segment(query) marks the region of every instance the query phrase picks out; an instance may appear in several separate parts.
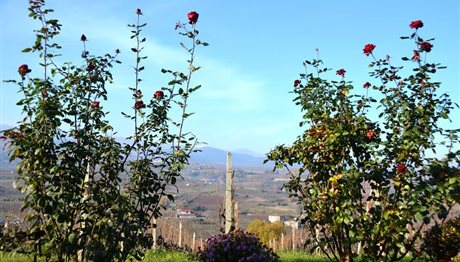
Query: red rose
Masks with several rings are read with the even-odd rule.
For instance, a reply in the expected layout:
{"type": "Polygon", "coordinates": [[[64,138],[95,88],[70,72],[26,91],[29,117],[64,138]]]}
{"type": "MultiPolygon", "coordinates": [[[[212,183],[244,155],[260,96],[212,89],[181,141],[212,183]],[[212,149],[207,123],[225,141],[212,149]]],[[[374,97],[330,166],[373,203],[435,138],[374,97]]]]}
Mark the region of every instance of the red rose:
{"type": "Polygon", "coordinates": [[[138,110],[146,107],[146,106],[142,100],[137,100],[135,103],[134,108],[138,110]]]}
{"type": "Polygon", "coordinates": [[[418,29],[422,27],[423,27],[423,22],[420,20],[417,20],[413,21],[409,24],[410,28],[414,29],[418,29]]]}
{"type": "Polygon", "coordinates": [[[345,77],[346,70],[342,69],[340,69],[336,71],[336,74],[342,77],[345,77]]]}
{"type": "Polygon", "coordinates": [[[420,46],[420,49],[421,51],[430,52],[433,46],[431,43],[427,42],[423,42],[420,46]]]}
{"type": "Polygon", "coordinates": [[[24,77],[26,74],[31,72],[31,70],[29,69],[27,64],[22,64],[24,65],[21,65],[18,69],[19,74],[24,77]]]}
{"type": "Polygon", "coordinates": [[[137,16],[138,15],[142,15],[142,13],[141,9],[137,8],[136,11],[137,16]]]}
{"type": "Polygon", "coordinates": [[[373,51],[376,46],[373,44],[366,44],[364,48],[363,49],[364,54],[367,56],[369,56],[373,51]]]}
{"type": "Polygon", "coordinates": [[[84,42],[87,41],[87,37],[83,34],[82,33],[81,38],[80,40],[84,42]]]}
{"type": "Polygon", "coordinates": [[[368,88],[372,85],[368,82],[365,82],[363,85],[364,88],[368,88]]]}
{"type": "Polygon", "coordinates": [[[199,15],[197,12],[193,11],[191,12],[189,12],[188,15],[189,23],[191,24],[195,24],[197,22],[199,15]]]}
{"type": "Polygon", "coordinates": [[[159,90],[154,93],[154,97],[158,99],[161,99],[165,96],[164,95],[163,91],[159,90]]]}
{"type": "Polygon", "coordinates": [[[397,172],[399,173],[403,173],[407,172],[407,167],[403,164],[399,164],[397,167],[397,172]]]}
{"type": "Polygon", "coordinates": [[[376,133],[372,130],[368,130],[367,135],[368,139],[371,140],[376,136],[376,133]]]}
{"type": "Polygon", "coordinates": [[[95,108],[99,108],[100,102],[98,101],[93,101],[92,106],[92,108],[97,109],[95,108]]]}
{"type": "Polygon", "coordinates": [[[300,83],[300,81],[299,80],[295,80],[293,85],[295,86],[293,87],[297,87],[300,83]]]}

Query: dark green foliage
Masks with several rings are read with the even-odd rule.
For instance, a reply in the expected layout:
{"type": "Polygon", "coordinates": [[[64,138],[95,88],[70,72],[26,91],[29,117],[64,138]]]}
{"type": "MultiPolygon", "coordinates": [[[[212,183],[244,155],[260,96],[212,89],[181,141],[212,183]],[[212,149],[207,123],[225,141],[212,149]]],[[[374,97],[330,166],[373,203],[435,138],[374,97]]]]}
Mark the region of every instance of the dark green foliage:
{"type": "Polygon", "coordinates": [[[346,81],[346,70],[337,70],[338,81],[329,81],[322,78],[327,69],[319,59],[304,62],[305,71],[294,83],[295,103],[300,106],[304,115],[300,125],[307,127],[290,146],[280,145],[267,154],[267,159],[275,162],[276,168],[286,170],[291,179],[285,185],[290,197],[296,198],[302,209],[302,219],[315,235],[313,241],[331,261],[352,261],[357,254],[357,247],[361,243],[363,259],[371,261],[396,261],[404,258],[412,251],[417,251],[415,243],[420,239],[422,230],[434,215],[443,219],[454,204],[458,203],[460,178],[459,173],[459,162],[460,152],[454,150],[459,143],[459,130],[445,130],[439,124],[441,119],[448,119],[450,113],[457,105],[453,103],[448,94],[439,94],[440,83],[432,80],[432,75],[444,66],[420,60],[419,53],[430,50],[420,50],[421,42],[418,31],[407,38],[413,40],[417,51],[408,50],[415,55],[412,60],[406,59],[413,67],[413,73],[403,78],[403,67],[393,65],[390,57],[378,60],[372,52],[374,47],[366,53],[374,60],[368,65],[373,70],[370,75],[377,84],[365,83],[366,95],[352,94],[354,87],[350,81],[346,81]],[[439,160],[427,157],[441,147],[436,139],[444,139],[441,144],[448,153],[444,159],[439,160]],[[301,168],[291,168],[297,164],[301,168]]]}
{"type": "Polygon", "coordinates": [[[92,55],[86,48],[86,36],[82,34],[82,62],[77,66],[69,61],[60,66],[53,60],[60,46],[52,42],[60,32],[59,20],[47,18],[53,10],[45,8],[45,0],[30,0],[29,5],[30,16],[40,21],[41,28],[36,31],[36,40],[32,47],[24,49],[24,52],[37,52],[42,60],[39,65],[43,70],[43,76],[33,76],[38,70],[30,71],[27,65],[20,66],[18,71],[23,81],[9,81],[17,84],[24,96],[17,104],[22,107],[24,117],[16,127],[3,132],[8,144],[10,160],[18,160],[18,188],[24,195],[23,209],[27,211],[24,223],[25,231],[5,232],[0,244],[6,250],[20,250],[36,255],[53,255],[59,260],[82,260],[103,261],[126,260],[128,256],[141,258],[145,249],[149,247],[149,239],[146,234],[153,218],[161,217],[162,199],[174,200],[173,196],[165,192],[174,186],[197,142],[193,135],[183,131],[184,120],[192,114],[187,112],[187,103],[191,86],[191,74],[197,70],[193,63],[198,32],[194,24],[190,31],[185,24],[180,28],[192,43],[187,64],[191,70],[185,73],[168,71],[175,82],[161,89],[164,95],[146,97],[142,96],[139,74],[145,68],[139,64],[147,57],[141,55],[145,38],[140,38],[141,29],[147,24],[139,24],[141,12],[137,12],[137,23],[129,26],[133,28],[131,37],[136,43],[136,47],[132,49],[136,56],[135,76],[131,112],[123,114],[133,122],[134,133],[124,145],[114,139],[115,132],[106,118],[108,112],[104,110],[104,104],[107,99],[107,85],[112,82],[111,68],[113,63],[121,63],[116,59],[120,51],[100,56],[92,55]],[[125,185],[121,183],[121,176],[129,177],[125,185]],[[179,95],[179,85],[183,86],[179,95]]]}

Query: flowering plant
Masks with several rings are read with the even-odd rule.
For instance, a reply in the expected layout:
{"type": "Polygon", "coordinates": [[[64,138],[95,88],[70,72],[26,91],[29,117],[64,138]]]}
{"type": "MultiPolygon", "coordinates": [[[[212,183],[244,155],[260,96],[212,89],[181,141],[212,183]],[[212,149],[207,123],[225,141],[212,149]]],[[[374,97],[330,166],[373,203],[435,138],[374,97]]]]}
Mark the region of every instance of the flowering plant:
{"type": "Polygon", "coordinates": [[[287,169],[290,179],[285,185],[290,197],[297,198],[299,205],[303,208],[302,219],[315,235],[314,241],[329,259],[337,261],[351,261],[360,252],[366,261],[398,261],[411,252],[417,255],[417,242],[421,236],[421,232],[432,219],[444,218],[459,200],[458,194],[460,178],[455,171],[445,172],[450,169],[459,170],[455,163],[460,157],[460,151],[453,150],[459,142],[458,130],[445,130],[439,124],[440,119],[448,119],[454,104],[447,94],[438,95],[440,83],[432,80],[431,75],[444,68],[440,64],[426,62],[426,54],[433,49],[432,40],[422,40],[418,31],[423,25],[422,21],[416,20],[409,25],[415,32],[401,39],[411,39],[415,42],[414,59],[403,57],[402,60],[414,65],[413,74],[406,77],[401,76],[403,67],[393,65],[389,56],[379,60],[375,57],[376,45],[366,43],[362,52],[372,59],[369,66],[374,69],[369,75],[377,80],[364,83],[365,95],[350,94],[354,86],[345,78],[345,69],[336,70],[341,81],[327,81],[321,76],[330,69],[322,67],[322,60],[304,61],[305,73],[300,74],[301,81],[293,92],[296,96],[294,101],[305,114],[300,126],[308,125],[307,129],[291,146],[279,145],[267,154],[267,159],[275,161],[275,169],[287,169]],[[446,144],[447,156],[442,160],[430,158],[427,154],[446,144]],[[445,141],[438,145],[435,136],[443,137],[445,141]],[[375,94],[382,98],[378,101],[371,96],[375,94]],[[291,170],[292,165],[300,165],[299,169],[291,170]],[[421,52],[425,52],[425,60],[420,59],[421,52]],[[377,120],[370,118],[378,114],[377,120]]]}
{"type": "MultiPolygon", "coordinates": [[[[171,190],[177,188],[175,184],[195,147],[197,141],[193,134],[184,131],[185,120],[193,113],[187,111],[188,100],[191,94],[201,87],[192,85],[192,75],[200,68],[194,64],[196,46],[208,44],[198,39],[197,21],[198,13],[187,17],[193,24],[180,24],[180,34],[190,41],[188,69],[186,73],[163,69],[162,73],[171,75],[172,79],[167,86],[144,96],[140,76],[145,67],[140,64],[147,57],[143,55],[143,43],[147,40],[141,37],[141,33],[146,24],[141,24],[142,10],[136,8],[137,23],[130,25],[135,46],[130,50],[135,54],[134,83],[131,89],[133,96],[132,108],[122,114],[133,123],[133,135],[126,138],[127,143],[120,143],[114,136],[113,128],[105,117],[109,113],[103,109],[107,99],[107,84],[113,81],[110,69],[117,63],[121,63],[117,58],[119,51],[101,56],[92,55],[86,48],[87,36],[81,35],[83,65],[79,66],[68,62],[60,66],[54,60],[61,47],[53,41],[60,32],[61,26],[57,19],[48,19],[52,9],[45,9],[45,0],[29,0],[30,17],[41,21],[42,28],[36,31],[36,39],[32,47],[26,48],[22,52],[38,52],[41,59],[42,78],[32,75],[29,65],[22,65],[17,69],[22,81],[7,81],[17,84],[24,96],[17,104],[23,108],[24,117],[17,127],[4,131],[4,138],[8,140],[10,160],[18,159],[19,190],[24,194],[24,208],[28,213],[25,220],[29,224],[26,234],[35,236],[18,248],[31,244],[34,248],[42,245],[60,261],[73,259],[101,261],[126,260],[128,256],[141,257],[148,243],[147,228],[153,226],[152,221],[161,215],[165,199],[174,200],[171,190]]],[[[15,231],[10,233],[1,242],[14,244],[15,231]]],[[[32,251],[36,255],[42,252],[39,248],[32,251]]]]}
{"type": "Polygon", "coordinates": [[[257,262],[279,261],[278,256],[269,248],[261,243],[256,235],[239,230],[238,230],[225,234],[214,235],[206,240],[206,248],[201,253],[199,258],[203,261],[220,261],[224,262],[239,261],[252,261],[257,262]]]}

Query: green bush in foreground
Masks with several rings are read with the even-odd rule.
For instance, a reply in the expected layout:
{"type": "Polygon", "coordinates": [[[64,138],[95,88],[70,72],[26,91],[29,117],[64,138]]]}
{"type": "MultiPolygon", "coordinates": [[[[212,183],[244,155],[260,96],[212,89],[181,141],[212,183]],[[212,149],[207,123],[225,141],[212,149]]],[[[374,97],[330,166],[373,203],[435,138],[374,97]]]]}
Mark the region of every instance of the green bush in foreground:
{"type": "Polygon", "coordinates": [[[460,150],[458,150],[460,129],[448,130],[442,127],[442,121],[448,121],[450,113],[459,106],[446,94],[441,93],[441,83],[436,81],[435,73],[445,68],[438,63],[429,61],[433,39],[422,39],[419,29],[423,27],[421,19],[410,22],[411,34],[400,38],[413,40],[413,45],[406,54],[413,58],[401,57],[406,69],[388,55],[379,59],[374,51],[376,44],[366,44],[363,49],[364,55],[371,57],[369,81],[359,85],[364,91],[355,92],[353,83],[348,80],[345,69],[337,69],[333,80],[327,80],[330,69],[325,67],[319,58],[303,62],[304,70],[293,83],[294,103],[300,107],[304,115],[300,125],[303,129],[295,141],[287,145],[279,145],[267,154],[267,161],[274,161],[274,170],[287,170],[289,180],[284,186],[290,197],[296,200],[302,209],[302,221],[315,236],[311,240],[331,261],[354,261],[359,253],[356,247],[361,244],[362,259],[368,261],[399,261],[410,255],[419,254],[417,244],[421,239],[421,233],[433,217],[444,218],[459,200],[460,175],[459,177],[460,150]],[[447,153],[442,159],[432,158],[430,154],[441,158],[440,149],[447,153]]]}
{"type": "Polygon", "coordinates": [[[195,136],[184,128],[184,123],[193,113],[189,111],[189,97],[201,87],[192,85],[192,76],[200,67],[194,62],[197,47],[209,45],[198,38],[199,32],[196,28],[199,14],[193,11],[188,14],[188,23],[177,22],[176,31],[189,41],[180,44],[187,50],[187,68],[184,72],[162,69],[161,73],[172,79],[165,86],[154,89],[140,78],[144,68],[146,38],[141,35],[147,23],[142,23],[142,9],[135,9],[136,23],[128,25],[131,31],[134,77],[128,95],[122,114],[131,124],[133,133],[120,143],[116,137],[116,132],[107,119],[108,89],[114,80],[111,72],[113,65],[122,63],[117,58],[121,51],[117,49],[114,53],[101,56],[94,55],[87,48],[90,42],[84,34],[79,37],[82,47],[81,61],[59,63],[61,47],[56,41],[62,26],[57,19],[51,17],[53,9],[47,8],[44,0],[29,0],[29,16],[39,22],[32,45],[24,49],[25,53],[38,53],[39,64],[21,64],[18,69],[18,80],[5,81],[16,85],[23,97],[16,104],[22,108],[23,119],[13,128],[2,131],[2,137],[6,142],[10,161],[17,161],[18,180],[15,185],[23,195],[24,229],[9,227],[0,233],[0,246],[2,250],[26,252],[36,256],[48,255],[59,261],[125,261],[129,257],[141,259],[146,248],[150,246],[150,239],[146,233],[154,218],[160,217],[165,207],[162,203],[164,199],[175,200],[169,188],[177,188],[176,183],[198,141],[195,136]]]}

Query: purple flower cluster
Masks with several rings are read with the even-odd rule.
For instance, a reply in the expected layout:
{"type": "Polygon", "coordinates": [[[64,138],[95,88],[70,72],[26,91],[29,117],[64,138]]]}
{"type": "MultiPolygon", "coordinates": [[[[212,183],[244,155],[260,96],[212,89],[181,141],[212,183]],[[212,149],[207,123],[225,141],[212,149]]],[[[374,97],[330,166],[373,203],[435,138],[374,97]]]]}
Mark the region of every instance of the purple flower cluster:
{"type": "Polygon", "coordinates": [[[269,248],[261,243],[256,235],[241,230],[237,230],[227,234],[221,234],[212,236],[206,240],[206,247],[200,255],[201,260],[209,262],[217,261],[221,262],[232,261],[237,261],[241,262],[245,261],[249,262],[266,261],[279,261],[279,257],[269,248]]]}

